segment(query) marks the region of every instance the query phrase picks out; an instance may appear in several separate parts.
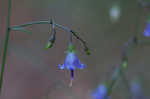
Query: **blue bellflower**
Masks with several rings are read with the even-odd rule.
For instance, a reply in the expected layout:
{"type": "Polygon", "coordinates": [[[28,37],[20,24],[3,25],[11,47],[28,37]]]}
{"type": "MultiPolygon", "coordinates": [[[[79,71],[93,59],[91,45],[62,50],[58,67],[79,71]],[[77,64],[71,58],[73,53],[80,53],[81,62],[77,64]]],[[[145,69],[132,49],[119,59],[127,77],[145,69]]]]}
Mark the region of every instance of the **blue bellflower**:
{"type": "Polygon", "coordinates": [[[60,63],[58,66],[58,68],[61,69],[65,69],[70,70],[71,74],[71,80],[75,79],[74,78],[74,70],[77,69],[84,69],[86,67],[85,64],[81,64],[81,63],[77,56],[76,55],[75,49],[73,45],[71,45],[73,44],[69,45],[67,53],[66,58],[64,62],[65,63],[61,65],[60,63]]]}
{"type": "Polygon", "coordinates": [[[145,97],[141,86],[139,81],[133,81],[131,84],[131,90],[132,98],[135,99],[146,99],[146,97],[145,97]]]}
{"type": "Polygon", "coordinates": [[[146,37],[150,37],[150,20],[149,23],[148,21],[145,29],[143,33],[144,36],[146,37]]]}
{"type": "Polygon", "coordinates": [[[66,58],[64,64],[60,65],[60,64],[57,66],[61,69],[74,70],[77,68],[80,69],[84,69],[85,67],[85,65],[80,63],[80,61],[76,55],[75,52],[68,52],[66,56],[66,58]]]}
{"type": "Polygon", "coordinates": [[[106,96],[108,91],[108,88],[106,84],[100,84],[96,90],[92,95],[93,99],[110,99],[110,97],[108,96],[106,96]]]}

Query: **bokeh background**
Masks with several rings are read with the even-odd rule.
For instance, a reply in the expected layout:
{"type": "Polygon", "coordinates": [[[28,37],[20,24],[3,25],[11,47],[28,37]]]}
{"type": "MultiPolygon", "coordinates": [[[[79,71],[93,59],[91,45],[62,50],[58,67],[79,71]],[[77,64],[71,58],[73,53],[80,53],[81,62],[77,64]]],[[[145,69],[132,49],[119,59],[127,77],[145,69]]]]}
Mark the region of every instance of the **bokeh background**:
{"type": "MultiPolygon", "coordinates": [[[[52,17],[54,17],[56,23],[61,24],[74,30],[80,33],[81,37],[88,42],[88,46],[91,48],[92,54],[89,56],[85,55],[84,51],[81,49],[83,48],[80,42],[75,39],[73,40],[75,44],[78,51],[78,56],[83,63],[87,65],[87,68],[83,70],[77,70],[75,73],[75,79],[72,87],[69,87],[69,82],[70,76],[68,71],[59,70],[56,65],[63,63],[65,56],[65,51],[67,47],[68,41],[68,33],[58,29],[57,30],[56,42],[53,48],[45,50],[45,46],[50,35],[49,32],[49,25],[34,25],[27,28],[29,30],[34,34],[30,35],[24,32],[16,31],[12,31],[10,35],[8,51],[7,58],[7,62],[5,70],[3,87],[1,99],[92,99],[91,94],[99,84],[104,82],[107,78],[111,78],[111,76],[116,67],[120,64],[121,56],[121,48],[124,43],[128,41],[128,39],[134,35],[136,31],[136,19],[138,15],[138,8],[143,10],[140,16],[138,32],[138,38],[145,40],[150,40],[142,36],[142,32],[144,31],[147,16],[149,11],[147,9],[145,10],[138,4],[138,0],[12,0],[12,6],[11,25],[16,25],[25,23],[31,21],[43,20],[48,20],[52,17]],[[117,4],[120,8],[120,17],[113,21],[110,16],[110,10],[112,6],[117,4]]],[[[132,52],[129,58],[129,67],[126,73],[126,75],[129,81],[137,77],[141,77],[144,91],[145,95],[149,97],[150,81],[150,66],[150,56],[149,52],[150,48],[149,46],[137,46],[132,52]]],[[[5,31],[6,18],[7,14],[7,0],[0,0],[0,60],[1,60],[4,41],[5,31]]],[[[128,93],[125,86],[121,82],[116,85],[118,85],[113,91],[112,95],[112,99],[126,99],[128,93]]]]}

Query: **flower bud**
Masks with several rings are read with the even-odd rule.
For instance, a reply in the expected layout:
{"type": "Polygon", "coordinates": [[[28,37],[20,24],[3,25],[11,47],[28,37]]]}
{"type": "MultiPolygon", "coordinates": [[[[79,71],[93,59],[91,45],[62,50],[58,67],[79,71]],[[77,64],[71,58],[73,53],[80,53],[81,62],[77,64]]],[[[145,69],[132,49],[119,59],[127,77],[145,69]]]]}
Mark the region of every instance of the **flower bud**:
{"type": "Polygon", "coordinates": [[[46,46],[46,49],[51,48],[52,48],[55,41],[55,35],[52,35],[49,40],[46,46]]]}
{"type": "Polygon", "coordinates": [[[84,50],[87,55],[90,55],[91,54],[91,50],[90,52],[89,48],[85,48],[85,50],[84,50]]]}

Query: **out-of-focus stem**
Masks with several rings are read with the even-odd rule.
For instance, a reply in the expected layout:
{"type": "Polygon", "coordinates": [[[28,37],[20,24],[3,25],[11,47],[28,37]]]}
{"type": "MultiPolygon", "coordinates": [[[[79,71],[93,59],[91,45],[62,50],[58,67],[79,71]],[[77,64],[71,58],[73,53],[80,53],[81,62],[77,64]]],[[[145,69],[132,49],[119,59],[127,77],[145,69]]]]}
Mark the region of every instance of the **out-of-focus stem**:
{"type": "Polygon", "coordinates": [[[131,90],[129,84],[129,82],[126,77],[123,71],[120,71],[120,75],[122,79],[124,84],[127,89],[128,94],[129,94],[127,98],[130,99],[132,99],[131,90]]]}
{"type": "MultiPolygon", "coordinates": [[[[122,54],[122,60],[120,65],[116,70],[114,73],[114,74],[111,80],[108,85],[108,91],[105,97],[104,98],[104,99],[108,99],[106,98],[111,95],[113,87],[116,83],[119,77],[124,76],[123,74],[122,76],[122,72],[125,72],[127,70],[128,64],[128,53],[130,48],[134,47],[135,44],[137,47],[137,41],[138,43],[136,36],[134,39],[134,37],[130,39],[123,45],[122,54]]],[[[128,83],[126,79],[123,80],[126,80],[127,87],[128,85],[128,83]]],[[[131,99],[131,95],[129,95],[130,97],[131,99]]],[[[129,87],[128,90],[130,90],[129,87]]]]}

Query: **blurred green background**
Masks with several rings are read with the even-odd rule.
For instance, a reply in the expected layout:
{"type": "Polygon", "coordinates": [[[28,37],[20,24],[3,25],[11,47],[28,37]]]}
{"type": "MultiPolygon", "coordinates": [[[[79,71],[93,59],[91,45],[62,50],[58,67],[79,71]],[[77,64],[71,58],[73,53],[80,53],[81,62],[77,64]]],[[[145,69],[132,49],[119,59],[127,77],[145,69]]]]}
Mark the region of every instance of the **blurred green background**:
{"type": "MultiPolygon", "coordinates": [[[[115,69],[120,63],[121,59],[121,46],[131,37],[135,34],[136,30],[136,20],[138,13],[138,8],[143,10],[140,16],[138,32],[138,37],[141,39],[146,39],[141,35],[145,27],[146,17],[149,11],[147,9],[145,10],[139,5],[137,0],[12,0],[12,6],[11,25],[17,25],[25,23],[31,21],[43,20],[44,19],[48,20],[52,17],[54,17],[56,23],[61,24],[74,30],[80,33],[80,35],[83,39],[87,41],[88,45],[92,49],[92,54],[89,56],[85,55],[80,42],[75,39],[73,40],[75,44],[78,51],[78,56],[82,62],[86,64],[87,68],[83,70],[77,70],[75,73],[75,79],[72,88],[68,87],[69,83],[70,76],[68,71],[59,70],[56,65],[63,63],[65,56],[65,51],[67,47],[68,41],[68,33],[63,31],[59,29],[57,31],[56,42],[53,48],[45,50],[45,46],[50,35],[49,32],[49,25],[34,25],[27,28],[29,30],[34,34],[30,35],[23,32],[17,31],[12,31],[10,36],[9,43],[7,58],[7,62],[5,71],[3,87],[1,99],[92,99],[90,95],[92,91],[96,88],[98,84],[103,83],[106,79],[111,77],[112,73],[115,69]],[[120,6],[120,17],[116,21],[112,21],[110,15],[110,10],[112,6],[116,4],[120,6]]],[[[143,82],[143,86],[144,90],[146,96],[149,96],[150,80],[150,66],[149,68],[150,62],[150,56],[149,52],[150,48],[149,46],[139,46],[135,48],[129,58],[129,67],[126,73],[128,80],[132,80],[138,76],[140,76],[143,82]]],[[[0,58],[2,55],[2,50],[4,41],[5,31],[6,18],[7,14],[7,0],[0,0],[0,58]]],[[[126,88],[123,83],[118,83],[118,87],[114,89],[112,95],[112,99],[127,99],[127,95],[126,88]]]]}

